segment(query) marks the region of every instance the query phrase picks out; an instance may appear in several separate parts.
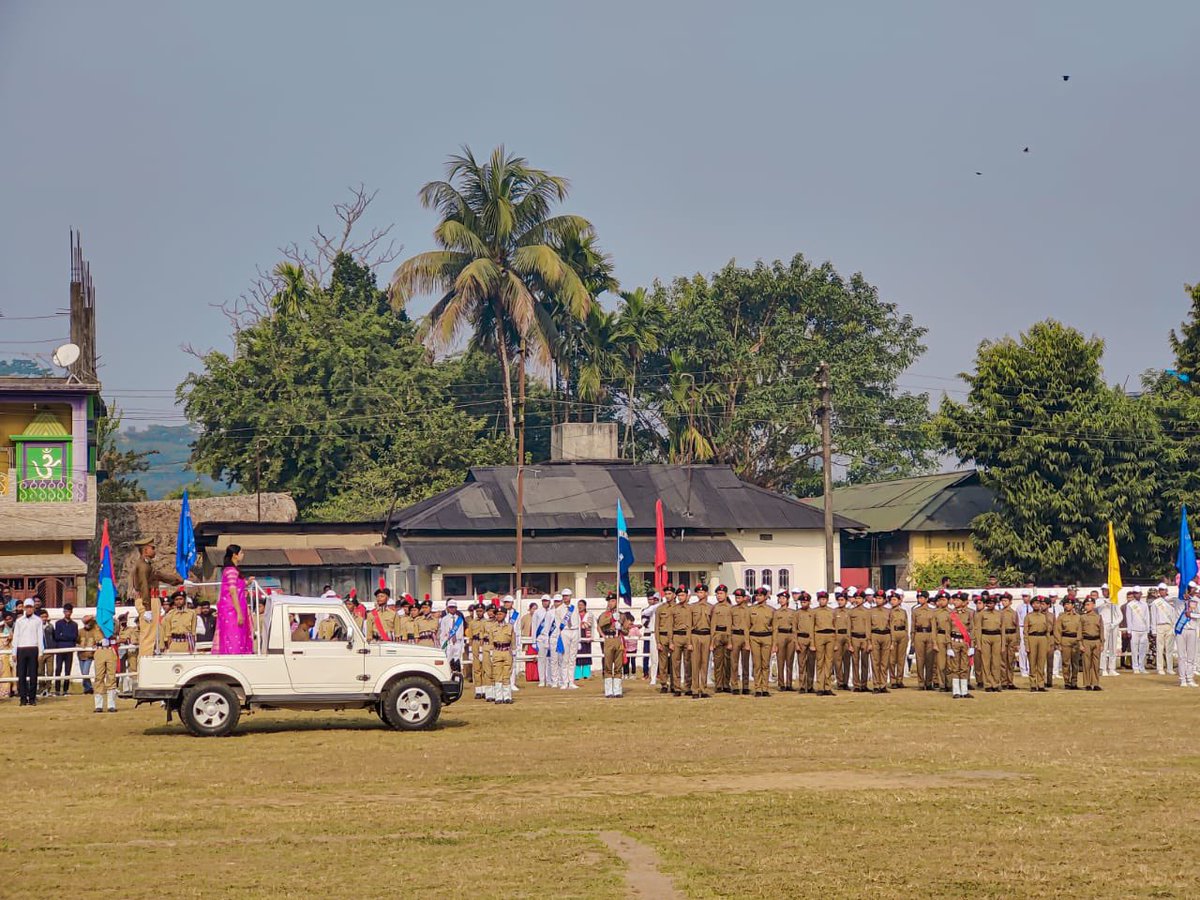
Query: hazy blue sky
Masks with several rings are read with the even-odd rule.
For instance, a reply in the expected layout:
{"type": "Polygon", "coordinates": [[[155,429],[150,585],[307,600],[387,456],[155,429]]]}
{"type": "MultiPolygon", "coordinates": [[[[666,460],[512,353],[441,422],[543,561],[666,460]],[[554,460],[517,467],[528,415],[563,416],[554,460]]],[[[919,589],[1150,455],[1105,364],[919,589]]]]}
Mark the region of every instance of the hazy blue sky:
{"type": "MultiPolygon", "coordinates": [[[[11,317],[50,313],[67,299],[67,230],[80,227],[98,286],[102,380],[132,421],[179,421],[170,392],[194,362],[178,345],[228,348],[226,321],[209,304],[238,296],[259,266],[273,266],[279,245],[308,238],[351,183],[380,188],[373,220],[390,223],[409,253],[430,248],[433,216],[418,205],[415,192],[463,142],[482,152],[501,142],[573,182],[569,208],[592,219],[626,286],[801,252],[867,278],[929,329],[927,355],[901,384],[937,393],[970,364],[977,344],[1051,315],[1107,339],[1106,371],[1115,382],[1167,361],[1166,334],[1186,313],[1182,284],[1200,280],[1200,2],[753,2],[453,3],[45,3],[0,1],[0,311],[11,317]]],[[[66,337],[66,320],[0,321],[0,358],[33,345],[66,337]]]]}

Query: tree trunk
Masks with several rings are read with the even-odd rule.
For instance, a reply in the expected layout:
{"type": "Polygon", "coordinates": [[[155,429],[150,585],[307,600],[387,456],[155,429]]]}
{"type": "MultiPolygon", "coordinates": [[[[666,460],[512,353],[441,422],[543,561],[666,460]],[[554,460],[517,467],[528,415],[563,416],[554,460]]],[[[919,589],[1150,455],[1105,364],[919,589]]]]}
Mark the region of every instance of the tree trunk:
{"type": "Polygon", "coordinates": [[[632,358],[632,366],[629,387],[627,394],[627,417],[625,437],[625,446],[621,455],[626,459],[630,459],[630,451],[633,445],[634,405],[634,393],[636,389],[637,367],[637,358],[635,354],[632,358]]]}
{"type": "Polygon", "coordinates": [[[510,440],[516,443],[516,433],[513,394],[512,390],[510,365],[503,333],[501,327],[497,324],[496,331],[497,355],[502,370],[507,431],[510,440]]]}

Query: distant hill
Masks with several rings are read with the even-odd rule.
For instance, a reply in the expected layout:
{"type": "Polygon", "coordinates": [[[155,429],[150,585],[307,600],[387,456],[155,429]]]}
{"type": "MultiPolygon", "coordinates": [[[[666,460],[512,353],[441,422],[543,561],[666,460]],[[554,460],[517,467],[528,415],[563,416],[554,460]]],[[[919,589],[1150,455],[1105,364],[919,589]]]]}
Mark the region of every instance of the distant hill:
{"type": "Polygon", "coordinates": [[[157,451],[156,455],[150,457],[147,461],[150,467],[149,471],[138,474],[138,480],[151,500],[160,499],[176,488],[199,481],[202,485],[216,492],[227,493],[230,488],[205,476],[199,476],[187,466],[191,444],[195,436],[193,429],[187,425],[177,426],[150,425],[143,429],[130,429],[119,432],[117,439],[118,448],[123,451],[157,451]]]}

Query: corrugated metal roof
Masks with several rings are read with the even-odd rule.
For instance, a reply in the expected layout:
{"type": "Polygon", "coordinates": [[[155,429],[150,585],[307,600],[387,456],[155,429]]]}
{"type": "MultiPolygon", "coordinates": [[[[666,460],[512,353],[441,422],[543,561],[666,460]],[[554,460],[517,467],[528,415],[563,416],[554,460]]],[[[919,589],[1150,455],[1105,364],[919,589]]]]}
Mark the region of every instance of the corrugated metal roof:
{"type": "MultiPolygon", "coordinates": [[[[978,474],[974,469],[842,487],[833,491],[835,513],[860,521],[871,532],[966,530],[976,516],[991,509],[994,503],[993,492],[979,484],[978,474]]],[[[804,501],[819,510],[823,500],[817,496],[804,501]]]]}
{"type": "Polygon", "coordinates": [[[284,551],[290,563],[297,566],[320,566],[323,562],[321,555],[317,550],[309,548],[285,548],[284,551]]]}
{"type": "MultiPolygon", "coordinates": [[[[475,566],[511,566],[515,564],[515,539],[508,538],[481,540],[405,540],[402,548],[412,565],[475,566]]],[[[610,565],[615,570],[616,548],[614,539],[574,539],[560,540],[527,538],[523,544],[523,564],[527,566],[544,565],[610,565]]],[[[741,562],[744,558],[730,540],[697,538],[689,540],[666,540],[666,550],[671,565],[741,562]]],[[[632,542],[636,568],[653,568],[654,540],[634,540],[632,542]]]]}
{"type": "MultiPolygon", "coordinates": [[[[726,530],[734,528],[757,529],[821,529],[822,513],[792,497],[769,491],[740,480],[729,466],[707,465],[688,466],[581,463],[526,467],[524,482],[524,527],[530,530],[602,532],[614,528],[616,501],[620,499],[630,532],[651,533],[655,526],[655,500],[662,499],[666,529],[726,530]]],[[[430,532],[470,533],[511,531],[515,526],[515,467],[477,467],[472,469],[466,483],[401,511],[394,519],[394,527],[402,534],[430,532]]],[[[859,524],[841,516],[834,524],[839,528],[853,528],[859,524]]]]}
{"type": "Polygon", "coordinates": [[[71,554],[29,554],[24,555],[0,556],[0,577],[30,577],[76,575],[86,574],[87,566],[82,560],[71,554]]]}

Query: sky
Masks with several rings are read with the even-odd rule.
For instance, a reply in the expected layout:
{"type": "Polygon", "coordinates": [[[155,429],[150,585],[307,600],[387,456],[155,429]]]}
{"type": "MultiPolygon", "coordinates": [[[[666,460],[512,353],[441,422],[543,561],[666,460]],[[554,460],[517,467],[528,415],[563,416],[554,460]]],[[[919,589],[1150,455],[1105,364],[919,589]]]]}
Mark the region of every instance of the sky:
{"type": "Polygon", "coordinates": [[[68,229],[79,228],[97,286],[101,379],[132,425],[182,423],[172,393],[196,361],[180,347],[229,349],[229,325],[213,304],[237,298],[288,242],[305,242],[355,184],[379,190],[366,225],[389,225],[407,255],[432,248],[433,215],[416,201],[421,184],[441,176],[445,158],[465,143],[482,155],[499,143],[572,182],[566,209],[592,219],[625,287],[801,253],[865,277],[928,331],[926,356],[899,380],[903,388],[962,398],[957,374],[971,367],[977,346],[1052,316],[1107,341],[1106,376],[1133,388],[1141,371],[1170,364],[1167,334],[1188,312],[1183,284],[1200,281],[1200,5],[1190,0],[1042,2],[637,2],[281,3],[0,2],[0,314],[0,357],[49,351],[67,336],[66,318],[15,318],[51,315],[68,301],[68,229]]]}

